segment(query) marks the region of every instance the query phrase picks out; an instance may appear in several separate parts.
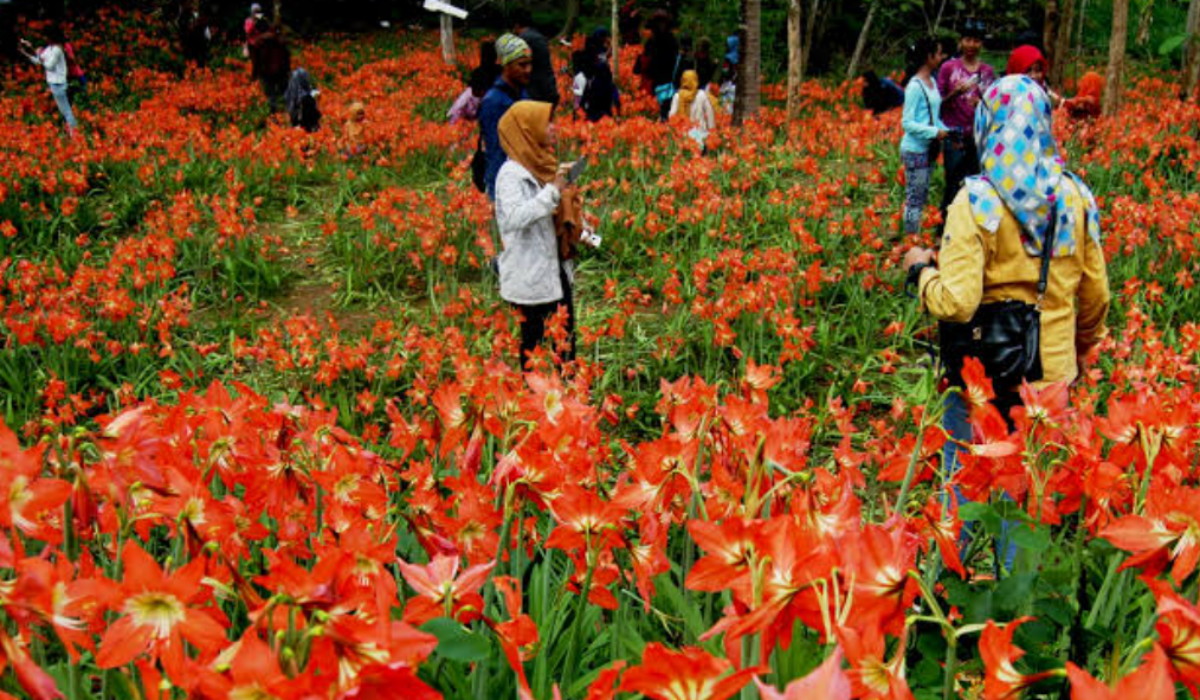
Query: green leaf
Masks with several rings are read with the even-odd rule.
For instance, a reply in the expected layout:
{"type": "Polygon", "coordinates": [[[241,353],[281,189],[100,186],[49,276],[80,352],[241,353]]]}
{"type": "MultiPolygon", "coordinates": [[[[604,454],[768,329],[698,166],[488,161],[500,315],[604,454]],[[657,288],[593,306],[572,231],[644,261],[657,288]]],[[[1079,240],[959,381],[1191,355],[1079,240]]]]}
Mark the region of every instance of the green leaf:
{"type": "Polygon", "coordinates": [[[1021,505],[1005,498],[995,503],[993,508],[1000,518],[1007,521],[1026,522],[1030,522],[1031,518],[1021,505]]]}
{"type": "Polygon", "coordinates": [[[491,650],[491,644],[488,638],[480,634],[472,632],[454,620],[447,618],[437,618],[420,627],[438,638],[436,652],[445,658],[456,661],[475,662],[487,659],[491,650]]]}
{"type": "Polygon", "coordinates": [[[1035,604],[1034,608],[1036,616],[1046,618],[1064,627],[1068,626],[1072,622],[1075,612],[1071,604],[1061,598],[1044,598],[1038,600],[1035,604]]]}
{"type": "Polygon", "coordinates": [[[1033,552],[1045,551],[1050,545],[1051,539],[1049,530],[1044,524],[1031,528],[1021,523],[1010,528],[1010,537],[1019,548],[1033,552]]]}
{"type": "Polygon", "coordinates": [[[1162,42],[1158,49],[1158,53],[1161,57],[1172,53],[1181,48],[1187,39],[1188,34],[1184,33],[1169,37],[1162,42]]]}
{"type": "Polygon", "coordinates": [[[1002,580],[996,587],[995,598],[995,603],[1000,609],[1008,611],[1015,611],[1028,601],[1033,592],[1033,585],[1039,575],[1035,572],[1012,575],[1002,580]]]}
{"type": "Polygon", "coordinates": [[[972,502],[959,505],[959,519],[965,522],[977,521],[983,524],[984,531],[990,534],[1000,534],[1001,517],[989,503],[976,503],[972,502]]]}
{"type": "Polygon", "coordinates": [[[912,671],[912,680],[916,686],[932,686],[942,681],[943,671],[941,664],[934,658],[924,656],[916,665],[912,671]]]}
{"type": "Polygon", "coordinates": [[[967,502],[960,505],[958,509],[959,518],[964,521],[980,521],[987,513],[994,512],[988,503],[974,502],[967,502]]]}

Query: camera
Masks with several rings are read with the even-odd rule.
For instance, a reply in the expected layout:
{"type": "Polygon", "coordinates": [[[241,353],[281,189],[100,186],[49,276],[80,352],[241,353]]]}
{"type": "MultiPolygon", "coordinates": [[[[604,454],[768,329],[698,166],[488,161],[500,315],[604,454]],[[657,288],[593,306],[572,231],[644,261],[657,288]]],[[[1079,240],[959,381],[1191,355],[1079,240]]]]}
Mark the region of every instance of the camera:
{"type": "Polygon", "coordinates": [[[585,229],[581,232],[580,239],[581,242],[595,249],[599,248],[602,242],[602,237],[594,232],[585,229]]]}

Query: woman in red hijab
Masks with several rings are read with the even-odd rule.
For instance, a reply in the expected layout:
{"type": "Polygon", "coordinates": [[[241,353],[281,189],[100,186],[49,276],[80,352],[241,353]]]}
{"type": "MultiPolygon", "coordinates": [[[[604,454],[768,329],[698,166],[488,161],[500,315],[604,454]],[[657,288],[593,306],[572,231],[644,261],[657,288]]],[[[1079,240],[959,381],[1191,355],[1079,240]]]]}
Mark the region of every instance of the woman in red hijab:
{"type": "Polygon", "coordinates": [[[1009,58],[1006,68],[1006,75],[1013,75],[1026,74],[1045,89],[1051,100],[1052,107],[1056,107],[1062,102],[1062,98],[1050,89],[1046,82],[1048,63],[1040,49],[1031,45],[1022,45],[1013,50],[1009,58]]]}

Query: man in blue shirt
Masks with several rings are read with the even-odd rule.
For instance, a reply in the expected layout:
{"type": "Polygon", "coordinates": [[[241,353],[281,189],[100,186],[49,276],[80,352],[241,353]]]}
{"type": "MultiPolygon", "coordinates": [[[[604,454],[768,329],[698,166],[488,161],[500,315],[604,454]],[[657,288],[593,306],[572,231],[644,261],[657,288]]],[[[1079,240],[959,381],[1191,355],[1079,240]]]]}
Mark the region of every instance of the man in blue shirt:
{"type": "Polygon", "coordinates": [[[496,46],[502,74],[482,99],[479,114],[479,120],[487,166],[484,179],[488,198],[495,199],[495,181],[500,168],[507,158],[500,144],[498,129],[500,119],[515,102],[527,98],[525,88],[529,84],[532,67],[532,54],[527,42],[511,34],[506,34],[497,39],[496,46]]]}

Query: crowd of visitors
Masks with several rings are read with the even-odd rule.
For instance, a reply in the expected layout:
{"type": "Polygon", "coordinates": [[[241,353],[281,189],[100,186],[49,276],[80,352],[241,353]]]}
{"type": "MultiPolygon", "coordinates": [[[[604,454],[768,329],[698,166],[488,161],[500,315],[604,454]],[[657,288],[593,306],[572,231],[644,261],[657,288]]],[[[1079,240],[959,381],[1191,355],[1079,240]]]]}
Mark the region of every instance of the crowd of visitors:
{"type": "MultiPolygon", "coordinates": [[[[923,307],[940,320],[941,353],[948,381],[961,388],[972,357],[980,361],[994,383],[994,405],[1004,411],[1021,403],[1018,390],[1024,380],[1041,384],[1073,380],[1104,333],[1109,297],[1095,198],[1082,180],[1066,168],[1050,127],[1055,114],[1082,119],[1098,116],[1105,80],[1092,71],[1079,78],[1076,96],[1065,100],[1047,86],[1048,62],[1036,45],[1020,45],[1009,54],[1002,76],[981,57],[988,29],[979,21],[963,23],[954,56],[948,59],[942,43],[927,37],[908,47],[906,77],[902,85],[868,70],[863,79],[863,104],[875,114],[902,107],[899,152],[906,183],[901,228],[908,237],[920,234],[937,162],[945,169],[937,250],[914,247],[902,256],[908,283],[923,307]]],[[[525,10],[515,12],[508,33],[479,44],[479,62],[446,114],[449,122],[478,122],[478,146],[473,166],[476,182],[491,200],[502,249],[495,263],[501,295],[520,315],[520,362],[527,367],[554,327],[561,331],[551,349],[558,361],[570,361],[574,351],[574,259],[578,242],[594,240],[586,229],[581,196],[575,180],[585,165],[558,162],[556,114],[597,123],[621,116],[622,97],[611,64],[612,37],[606,27],[592,30],[570,60],[571,104],[563,108],[549,43],[525,10]]],[[[628,39],[645,26],[633,71],[646,98],[657,104],[657,116],[686,130],[702,157],[736,86],[742,51],[737,36],[728,36],[719,66],[709,40],[677,35],[673,17],[659,10],[642,19],[636,2],[621,7],[620,31],[628,39]]],[[[294,67],[281,28],[254,2],[242,26],[243,51],[272,111],[285,111],[292,126],[314,133],[321,127],[319,92],[305,67],[294,67]]],[[[86,89],[87,76],[60,24],[49,24],[39,49],[22,38],[17,49],[28,61],[41,67],[51,96],[70,134],[78,127],[68,94],[86,89]]],[[[196,1],[183,4],[177,22],[180,50],[186,61],[202,68],[208,63],[214,29],[196,1]]],[[[947,446],[946,463],[952,472],[958,447],[971,440],[970,407],[957,392],[948,396],[943,424],[954,440],[947,446]]],[[[337,144],[344,157],[365,153],[366,106],[351,102],[337,144]]]]}

